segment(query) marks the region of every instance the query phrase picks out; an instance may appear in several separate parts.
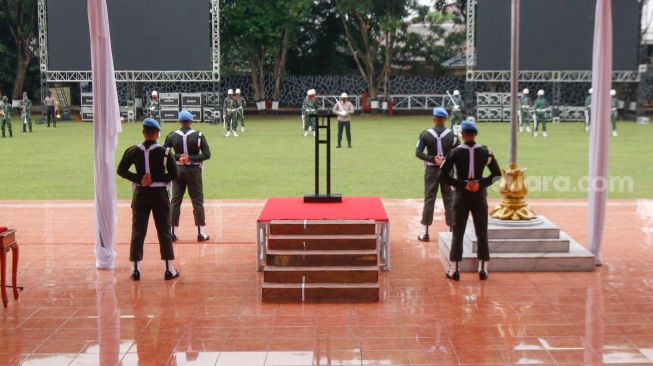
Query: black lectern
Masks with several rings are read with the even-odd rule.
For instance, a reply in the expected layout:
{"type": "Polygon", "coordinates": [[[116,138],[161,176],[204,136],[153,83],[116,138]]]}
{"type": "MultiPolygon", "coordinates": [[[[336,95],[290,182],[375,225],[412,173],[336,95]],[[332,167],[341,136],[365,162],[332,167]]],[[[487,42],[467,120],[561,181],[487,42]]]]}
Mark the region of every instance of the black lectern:
{"type": "Polygon", "coordinates": [[[315,194],[304,194],[304,203],[337,203],[342,202],[342,198],[341,194],[331,194],[331,132],[330,128],[331,124],[331,118],[336,116],[330,111],[319,111],[318,113],[309,117],[317,117],[317,122],[315,128],[315,194]],[[320,191],[320,145],[326,145],[326,193],[321,195],[320,191]],[[326,132],[326,139],[321,139],[322,132],[326,132]]]}

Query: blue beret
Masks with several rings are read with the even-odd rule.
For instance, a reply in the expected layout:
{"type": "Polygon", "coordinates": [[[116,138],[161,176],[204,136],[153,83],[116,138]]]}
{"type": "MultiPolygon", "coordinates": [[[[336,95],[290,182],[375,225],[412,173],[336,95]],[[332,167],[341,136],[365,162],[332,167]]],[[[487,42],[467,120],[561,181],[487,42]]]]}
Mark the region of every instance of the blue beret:
{"type": "Polygon", "coordinates": [[[143,126],[146,127],[150,127],[155,128],[159,130],[161,129],[159,122],[152,118],[146,118],[143,123],[143,126]]]}
{"type": "Polygon", "coordinates": [[[444,108],[440,107],[435,107],[437,108],[433,108],[433,116],[438,117],[446,118],[448,117],[448,113],[447,112],[444,108]]]}
{"type": "Polygon", "coordinates": [[[178,115],[178,119],[181,121],[193,121],[193,115],[189,112],[185,110],[182,110],[178,115]]]}
{"type": "Polygon", "coordinates": [[[472,121],[468,120],[464,120],[461,124],[461,129],[465,131],[469,131],[478,132],[478,129],[476,124],[472,121]]]}

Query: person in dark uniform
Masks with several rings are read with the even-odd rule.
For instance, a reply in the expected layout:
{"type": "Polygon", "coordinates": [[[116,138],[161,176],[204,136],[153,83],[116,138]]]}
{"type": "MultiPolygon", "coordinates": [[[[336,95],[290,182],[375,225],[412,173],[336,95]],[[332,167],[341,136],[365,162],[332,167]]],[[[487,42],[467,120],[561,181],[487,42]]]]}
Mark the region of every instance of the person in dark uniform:
{"type": "Polygon", "coordinates": [[[196,239],[200,242],[209,240],[209,236],[205,232],[205,216],[203,204],[203,187],[202,174],[203,162],[211,157],[210,149],[205,136],[199,131],[192,129],[193,115],[189,112],[184,110],[179,113],[179,120],[181,128],[169,134],[165,140],[164,147],[174,149],[174,156],[178,169],[178,176],[172,183],[171,213],[172,233],[172,240],[176,242],[178,230],[182,200],[187,188],[191,199],[194,217],[198,232],[196,239]]]}
{"type": "Polygon", "coordinates": [[[447,226],[452,227],[452,199],[453,193],[450,186],[443,181],[440,176],[440,168],[445,158],[451,150],[459,144],[458,139],[451,129],[444,127],[448,116],[446,109],[438,107],[433,109],[433,121],[435,125],[433,128],[423,131],[420,135],[416,148],[416,157],[424,161],[425,170],[424,177],[424,188],[425,196],[421,223],[423,226],[423,230],[418,236],[418,240],[428,242],[430,238],[428,230],[433,221],[434,207],[437,194],[439,187],[442,196],[445,212],[445,219],[447,226]]]}
{"type": "Polygon", "coordinates": [[[126,150],[117,168],[117,175],[132,182],[134,187],[132,202],[132,231],[130,251],[130,260],[134,265],[131,277],[134,281],[140,280],[139,262],[143,260],[143,245],[147,230],[150,212],[152,212],[157,232],[160,248],[161,259],[165,261],[166,268],[164,278],[170,280],[179,277],[179,272],[173,266],[174,254],[170,226],[170,205],[167,184],[177,177],[177,169],[175,161],[169,155],[169,150],[156,143],[161,129],[159,122],[151,118],[146,118],[143,124],[143,133],[145,140],[142,144],[132,146],[126,150]],[[135,165],[136,173],[130,171],[131,165],[135,165]]]}
{"type": "Polygon", "coordinates": [[[44,104],[46,108],[46,113],[47,127],[50,127],[51,122],[56,129],[56,117],[55,113],[56,109],[56,99],[52,96],[50,90],[49,92],[48,90],[47,95],[44,99],[44,104]]]}
{"type": "Polygon", "coordinates": [[[488,221],[487,188],[501,177],[501,172],[499,166],[490,149],[475,142],[478,131],[476,124],[466,119],[461,125],[463,143],[449,153],[440,169],[440,174],[446,182],[455,188],[453,208],[453,236],[450,255],[450,261],[455,264],[446,274],[447,278],[458,281],[460,279],[459,264],[463,256],[463,240],[469,215],[471,211],[477,238],[478,248],[477,255],[480,262],[479,273],[480,280],[486,280],[488,276],[485,263],[490,260],[487,232],[488,221]],[[484,178],[483,174],[486,166],[490,169],[490,175],[484,178]],[[455,168],[457,177],[450,176],[450,172],[455,168]]]}

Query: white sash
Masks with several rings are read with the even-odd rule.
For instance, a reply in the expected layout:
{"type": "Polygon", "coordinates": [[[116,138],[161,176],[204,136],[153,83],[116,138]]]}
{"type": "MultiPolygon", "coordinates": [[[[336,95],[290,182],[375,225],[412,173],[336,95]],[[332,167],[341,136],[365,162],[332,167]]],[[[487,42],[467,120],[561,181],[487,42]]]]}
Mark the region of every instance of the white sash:
{"type": "Polygon", "coordinates": [[[483,146],[476,144],[471,147],[465,144],[462,144],[457,147],[468,150],[469,154],[469,163],[468,174],[467,176],[468,180],[475,180],[475,165],[474,150],[483,146]]]}
{"type": "MultiPolygon", "coordinates": [[[[140,144],[136,146],[144,152],[145,173],[151,176],[149,155],[150,151],[158,147],[161,147],[161,145],[155,144],[151,145],[149,148],[145,148],[144,144],[140,144]]],[[[166,187],[166,182],[152,182],[149,187],[166,187]]],[[[169,148],[167,148],[165,153],[164,160],[164,170],[165,172],[167,162],[167,158],[169,154],[169,148]]],[[[140,184],[134,184],[137,186],[143,186],[140,184]]]]}
{"type": "Polygon", "coordinates": [[[436,138],[437,142],[437,154],[441,156],[444,156],[443,151],[442,140],[445,136],[451,132],[451,130],[449,129],[445,129],[442,133],[442,134],[438,136],[436,131],[432,129],[428,129],[430,130],[427,130],[432,136],[436,138]]]}

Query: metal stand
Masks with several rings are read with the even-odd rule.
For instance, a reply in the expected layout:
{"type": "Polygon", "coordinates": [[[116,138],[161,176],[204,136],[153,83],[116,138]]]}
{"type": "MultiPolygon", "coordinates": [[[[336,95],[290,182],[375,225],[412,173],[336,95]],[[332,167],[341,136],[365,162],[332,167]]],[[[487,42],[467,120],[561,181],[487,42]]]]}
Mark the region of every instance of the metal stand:
{"type": "Polygon", "coordinates": [[[342,202],[342,198],[341,194],[331,194],[331,135],[330,131],[331,121],[331,117],[335,116],[330,111],[325,114],[319,114],[309,115],[308,118],[318,118],[318,122],[315,127],[315,194],[306,194],[304,197],[304,203],[338,203],[342,202]],[[320,145],[326,145],[326,194],[320,194],[320,145]],[[320,139],[320,130],[326,130],[326,140],[320,139]]]}

